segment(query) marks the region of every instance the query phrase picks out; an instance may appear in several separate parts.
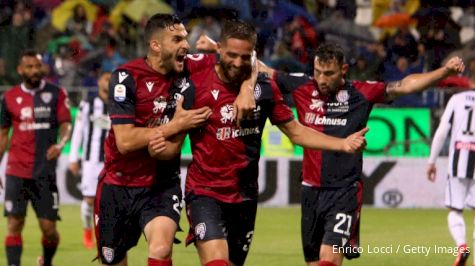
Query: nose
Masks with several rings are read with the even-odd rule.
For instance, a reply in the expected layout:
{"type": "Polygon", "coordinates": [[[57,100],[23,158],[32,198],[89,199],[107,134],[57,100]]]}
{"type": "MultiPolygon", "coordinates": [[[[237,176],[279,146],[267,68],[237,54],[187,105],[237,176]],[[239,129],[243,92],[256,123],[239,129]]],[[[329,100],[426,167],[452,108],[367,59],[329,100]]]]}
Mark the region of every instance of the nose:
{"type": "Polygon", "coordinates": [[[183,43],[182,48],[188,50],[189,50],[190,46],[187,40],[184,40],[183,43]]]}
{"type": "Polygon", "coordinates": [[[243,61],[242,59],[238,57],[239,58],[234,59],[233,65],[238,68],[239,68],[243,65],[243,61]]]}

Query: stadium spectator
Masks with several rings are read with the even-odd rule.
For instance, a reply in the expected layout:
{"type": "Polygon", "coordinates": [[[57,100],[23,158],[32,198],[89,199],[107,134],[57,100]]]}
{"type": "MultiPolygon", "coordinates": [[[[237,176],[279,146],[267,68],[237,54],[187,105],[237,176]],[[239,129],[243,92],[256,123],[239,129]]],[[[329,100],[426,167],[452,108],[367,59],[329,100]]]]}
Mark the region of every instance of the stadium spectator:
{"type": "Polygon", "coordinates": [[[22,78],[22,83],[10,89],[4,93],[1,107],[0,120],[1,131],[0,140],[0,159],[7,148],[9,131],[13,127],[13,134],[11,135],[6,174],[4,215],[8,218],[8,231],[5,241],[7,265],[20,265],[21,256],[23,248],[22,232],[24,225],[28,201],[31,201],[39,221],[39,225],[42,233],[43,256],[38,258],[38,265],[51,266],[53,257],[59,244],[59,234],[56,227],[56,222],[59,218],[58,212],[59,206],[59,197],[56,182],[56,163],[62,149],[70,136],[71,120],[67,95],[65,90],[44,81],[40,55],[33,51],[27,50],[21,55],[17,71],[22,78]],[[59,143],[57,143],[59,133],[59,143]]]}
{"type": "MultiPolygon", "coordinates": [[[[290,75],[275,71],[264,65],[260,66],[260,71],[264,71],[274,78],[282,91],[291,94],[295,102],[300,123],[333,136],[344,136],[361,129],[365,127],[370,111],[375,103],[388,102],[400,95],[422,91],[432,84],[454,73],[463,72],[465,66],[459,57],[451,58],[445,66],[428,73],[410,75],[399,81],[389,83],[352,81],[344,79],[348,69],[343,51],[337,44],[325,44],[318,47],[314,61],[314,77],[290,75]]],[[[362,155],[328,151],[316,151],[304,149],[301,196],[302,212],[302,242],[305,259],[308,266],[322,265],[329,266],[342,264],[344,255],[349,259],[358,257],[360,212],[362,204],[362,155]]]]}
{"type": "Polygon", "coordinates": [[[458,248],[458,253],[454,265],[465,265],[470,253],[466,243],[466,228],[463,216],[463,210],[466,205],[471,208],[475,208],[475,160],[475,150],[473,146],[475,142],[475,118],[473,115],[473,111],[475,104],[475,92],[472,88],[472,90],[459,93],[452,96],[447,105],[433,139],[427,172],[427,176],[430,181],[435,181],[437,174],[436,160],[450,131],[449,153],[447,173],[447,181],[445,195],[445,205],[449,208],[448,221],[448,225],[450,233],[458,248]]]}
{"type": "Polygon", "coordinates": [[[103,72],[100,76],[97,83],[98,87],[98,94],[85,100],[81,101],[74,125],[69,156],[69,170],[76,176],[80,176],[80,170],[82,167],[81,190],[83,198],[81,204],[81,218],[83,222],[83,244],[86,248],[90,249],[94,247],[92,224],[93,205],[96,192],[98,176],[104,165],[104,141],[110,128],[110,121],[107,110],[108,96],[108,83],[112,72],[103,72]],[[79,159],[79,150],[82,145],[82,157],[79,159]]]}
{"type": "MultiPolygon", "coordinates": [[[[354,152],[365,146],[364,136],[366,129],[349,136],[345,139],[330,137],[303,126],[294,119],[292,111],[284,103],[283,98],[274,82],[261,75],[257,79],[258,84],[253,88],[257,106],[250,118],[242,122],[240,126],[235,123],[232,104],[243,81],[251,75],[251,64],[253,51],[256,43],[257,35],[253,26],[238,20],[231,20],[224,23],[218,47],[220,62],[215,65],[208,65],[199,72],[192,73],[187,83],[195,89],[194,108],[211,107],[213,113],[200,131],[189,131],[191,143],[193,159],[188,168],[185,195],[190,229],[186,244],[194,242],[199,254],[201,265],[210,266],[243,265],[249,250],[253,236],[257,205],[258,186],[257,181],[262,131],[268,117],[276,125],[295,143],[310,148],[336,150],[342,152],[354,152]]],[[[257,75],[256,68],[252,74],[257,75]]]]}
{"type": "MultiPolygon", "coordinates": [[[[181,108],[175,110],[177,94],[191,91],[187,83],[182,83],[175,79],[175,75],[185,70],[190,72],[197,71],[207,64],[214,64],[216,59],[215,55],[199,55],[187,56],[188,44],[186,39],[187,33],[184,26],[176,16],[157,14],[150,18],[145,27],[145,41],[148,45],[147,57],[134,60],[121,66],[112,74],[109,84],[110,115],[112,126],[105,143],[105,170],[101,174],[95,199],[96,234],[99,256],[102,263],[108,265],[127,265],[127,251],[135,245],[143,231],[148,243],[148,265],[172,265],[171,257],[172,246],[180,215],[182,194],[179,177],[179,157],[176,153],[166,154],[169,150],[164,138],[180,137],[183,131],[200,126],[212,112],[208,107],[188,111],[181,108]],[[147,148],[151,135],[160,135],[158,145],[164,153],[164,158],[169,160],[157,161],[149,155],[147,148]]],[[[251,108],[254,104],[248,89],[242,94],[251,108]]]]}

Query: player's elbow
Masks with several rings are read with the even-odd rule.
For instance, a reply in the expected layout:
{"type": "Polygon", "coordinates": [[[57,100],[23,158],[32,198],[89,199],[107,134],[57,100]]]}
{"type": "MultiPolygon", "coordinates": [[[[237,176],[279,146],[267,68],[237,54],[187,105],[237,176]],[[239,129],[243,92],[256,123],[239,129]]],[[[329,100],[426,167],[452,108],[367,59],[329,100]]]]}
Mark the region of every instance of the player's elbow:
{"type": "Polygon", "coordinates": [[[116,143],[117,148],[120,154],[125,155],[132,151],[130,142],[125,141],[121,141],[116,143]]]}

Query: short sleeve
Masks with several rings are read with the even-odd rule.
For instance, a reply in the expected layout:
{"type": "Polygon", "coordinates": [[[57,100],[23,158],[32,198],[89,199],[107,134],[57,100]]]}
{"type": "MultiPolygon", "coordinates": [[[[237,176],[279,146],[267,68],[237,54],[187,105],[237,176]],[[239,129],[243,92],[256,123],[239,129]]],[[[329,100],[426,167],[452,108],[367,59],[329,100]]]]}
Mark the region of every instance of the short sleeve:
{"type": "Polygon", "coordinates": [[[70,103],[66,89],[60,88],[59,91],[57,106],[57,118],[59,123],[70,122],[71,122],[70,103]]]}
{"type": "Polygon", "coordinates": [[[276,71],[275,70],[273,78],[271,79],[274,79],[278,86],[282,94],[287,94],[291,93],[297,89],[302,85],[311,81],[311,78],[303,73],[287,73],[276,71]]]}
{"type": "Polygon", "coordinates": [[[271,88],[272,86],[273,97],[274,103],[271,116],[270,115],[270,120],[273,125],[277,125],[281,124],[286,123],[293,120],[294,116],[292,111],[289,106],[286,105],[283,97],[275,81],[271,80],[270,83],[271,88]]]}
{"type": "Polygon", "coordinates": [[[382,82],[372,81],[352,81],[353,86],[370,102],[373,103],[385,103],[386,101],[386,84],[382,82]]]}
{"type": "Polygon", "coordinates": [[[217,54],[204,54],[200,53],[202,54],[188,54],[185,59],[186,70],[190,73],[195,73],[193,72],[199,71],[206,68],[210,66],[214,66],[217,62],[218,61],[217,56],[217,54]]]}
{"type": "Polygon", "coordinates": [[[113,124],[133,124],[135,119],[136,88],[136,84],[134,79],[131,73],[126,70],[120,69],[113,72],[109,81],[109,93],[110,113],[110,117],[113,124]]]}

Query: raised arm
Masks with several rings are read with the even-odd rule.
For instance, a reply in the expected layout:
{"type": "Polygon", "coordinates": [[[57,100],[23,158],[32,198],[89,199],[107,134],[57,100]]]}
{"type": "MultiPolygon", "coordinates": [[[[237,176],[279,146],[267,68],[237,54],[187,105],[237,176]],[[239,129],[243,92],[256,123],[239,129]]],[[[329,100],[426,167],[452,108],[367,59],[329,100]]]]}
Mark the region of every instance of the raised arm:
{"type": "Polygon", "coordinates": [[[451,75],[463,72],[465,68],[464,64],[461,58],[457,57],[453,57],[443,66],[433,71],[425,73],[416,74],[412,74],[407,76],[403,79],[399,81],[392,82],[387,85],[388,100],[391,100],[399,96],[412,93],[420,92],[426,89],[430,86],[451,75]]]}
{"type": "Polygon", "coordinates": [[[304,126],[295,120],[291,121],[277,126],[281,131],[288,136],[290,140],[294,143],[310,149],[326,150],[349,153],[354,153],[363,150],[367,144],[364,136],[369,129],[365,128],[357,132],[350,135],[344,139],[330,136],[312,129],[304,126]]]}

